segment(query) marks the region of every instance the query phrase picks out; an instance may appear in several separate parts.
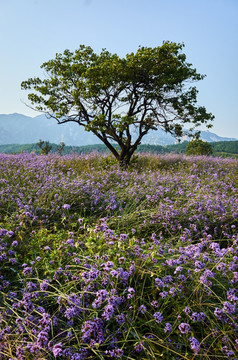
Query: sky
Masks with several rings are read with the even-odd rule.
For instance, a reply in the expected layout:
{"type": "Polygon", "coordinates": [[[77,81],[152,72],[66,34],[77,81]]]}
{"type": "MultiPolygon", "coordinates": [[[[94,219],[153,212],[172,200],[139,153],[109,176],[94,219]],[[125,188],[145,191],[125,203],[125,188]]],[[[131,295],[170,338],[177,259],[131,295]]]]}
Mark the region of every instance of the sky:
{"type": "Polygon", "coordinates": [[[211,131],[221,136],[238,138],[238,114],[237,110],[238,98],[238,0],[0,0],[0,114],[19,113],[34,117],[40,114],[26,106],[27,100],[27,92],[21,89],[21,82],[35,76],[44,77],[43,71],[40,67],[43,63],[55,57],[56,53],[61,53],[66,49],[74,51],[82,44],[90,46],[98,53],[104,48],[123,57],[128,53],[136,51],[139,46],[152,47],[160,46],[164,40],[185,44],[183,51],[187,57],[187,61],[202,74],[206,74],[205,79],[195,84],[198,90],[198,105],[205,106],[215,117],[211,131]]]}

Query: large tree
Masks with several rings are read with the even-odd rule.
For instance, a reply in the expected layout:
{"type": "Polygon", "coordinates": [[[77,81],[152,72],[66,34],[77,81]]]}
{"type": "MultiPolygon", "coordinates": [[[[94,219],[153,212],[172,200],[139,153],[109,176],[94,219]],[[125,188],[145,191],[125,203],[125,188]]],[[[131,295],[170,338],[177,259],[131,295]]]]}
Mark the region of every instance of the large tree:
{"type": "Polygon", "coordinates": [[[190,84],[204,78],[204,75],[199,74],[186,60],[186,56],[182,51],[184,45],[171,42],[165,42],[160,46],[154,48],[140,47],[136,53],[131,53],[122,58],[103,49],[100,54],[96,54],[91,47],[81,46],[73,53],[66,49],[63,54],[56,54],[55,59],[43,63],[42,67],[47,75],[45,79],[31,78],[21,84],[23,89],[35,91],[27,95],[32,107],[36,110],[44,112],[57,120],[59,124],[73,121],[84,127],[86,131],[91,131],[104,143],[123,166],[129,164],[131,157],[144,136],[151,130],[161,128],[177,137],[181,136],[184,125],[191,124],[191,130],[203,123],[210,127],[209,121],[213,120],[213,115],[207,112],[205,108],[197,105],[197,89],[190,84]],[[114,147],[115,143],[119,145],[119,150],[114,147]]]}

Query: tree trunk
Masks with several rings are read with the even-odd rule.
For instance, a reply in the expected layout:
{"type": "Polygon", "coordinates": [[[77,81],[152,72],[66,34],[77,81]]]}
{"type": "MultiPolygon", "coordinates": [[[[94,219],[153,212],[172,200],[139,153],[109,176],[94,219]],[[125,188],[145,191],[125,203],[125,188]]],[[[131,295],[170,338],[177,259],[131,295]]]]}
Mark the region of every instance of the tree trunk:
{"type": "Polygon", "coordinates": [[[131,156],[127,150],[126,154],[124,153],[125,154],[120,154],[119,163],[119,165],[122,170],[126,170],[127,169],[130,162],[131,156]]]}

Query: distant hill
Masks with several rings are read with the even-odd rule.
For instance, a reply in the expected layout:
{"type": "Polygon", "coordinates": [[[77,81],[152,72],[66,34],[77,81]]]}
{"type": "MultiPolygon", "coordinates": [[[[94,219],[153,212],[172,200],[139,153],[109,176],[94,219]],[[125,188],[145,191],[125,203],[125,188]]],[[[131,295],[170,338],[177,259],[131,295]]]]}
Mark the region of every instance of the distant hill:
{"type": "MultiPolygon", "coordinates": [[[[44,115],[40,115],[32,118],[21,114],[14,113],[8,115],[0,114],[0,145],[11,144],[30,144],[38,142],[39,139],[46,140],[52,143],[58,144],[62,141],[67,145],[76,146],[80,146],[98,144],[102,144],[100,140],[95,135],[90,132],[86,132],[82,127],[75,123],[71,122],[64,124],[58,125],[55,119],[49,119],[44,115]]],[[[162,129],[152,131],[143,138],[142,144],[157,145],[172,145],[177,141],[171,134],[165,133],[162,129]]],[[[212,142],[237,140],[234,138],[224,138],[208,131],[201,131],[201,138],[205,141],[212,142]]],[[[182,140],[187,140],[186,135],[182,140]]]]}
{"type": "MultiPolygon", "coordinates": [[[[185,153],[188,142],[187,141],[177,144],[163,146],[159,145],[142,144],[138,147],[137,152],[144,152],[160,154],[173,153],[185,153]]],[[[213,150],[214,156],[231,157],[238,158],[238,140],[236,141],[231,141],[215,142],[211,143],[213,150]]],[[[16,144],[0,145],[0,153],[5,153],[14,154],[24,152],[34,152],[40,154],[40,147],[36,144],[16,144]]],[[[96,145],[74,146],[65,146],[64,154],[76,153],[81,154],[86,154],[91,152],[96,151],[100,153],[109,153],[109,151],[104,144],[94,144],[96,145]]],[[[53,147],[51,152],[58,152],[58,144],[49,144],[53,147]]]]}

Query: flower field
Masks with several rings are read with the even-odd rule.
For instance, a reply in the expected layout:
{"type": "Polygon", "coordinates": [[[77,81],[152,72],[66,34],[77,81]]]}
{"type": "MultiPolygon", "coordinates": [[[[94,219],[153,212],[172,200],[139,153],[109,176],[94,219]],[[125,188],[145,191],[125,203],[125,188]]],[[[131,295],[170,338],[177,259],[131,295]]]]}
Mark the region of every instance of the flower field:
{"type": "Polygon", "coordinates": [[[88,155],[55,155],[41,156],[33,154],[0,155],[0,360],[27,360],[60,359],[70,360],[93,359],[210,359],[238,359],[238,199],[237,194],[238,160],[203,157],[189,157],[178,155],[139,155],[127,170],[121,170],[110,156],[93,153],[88,155]]]}

